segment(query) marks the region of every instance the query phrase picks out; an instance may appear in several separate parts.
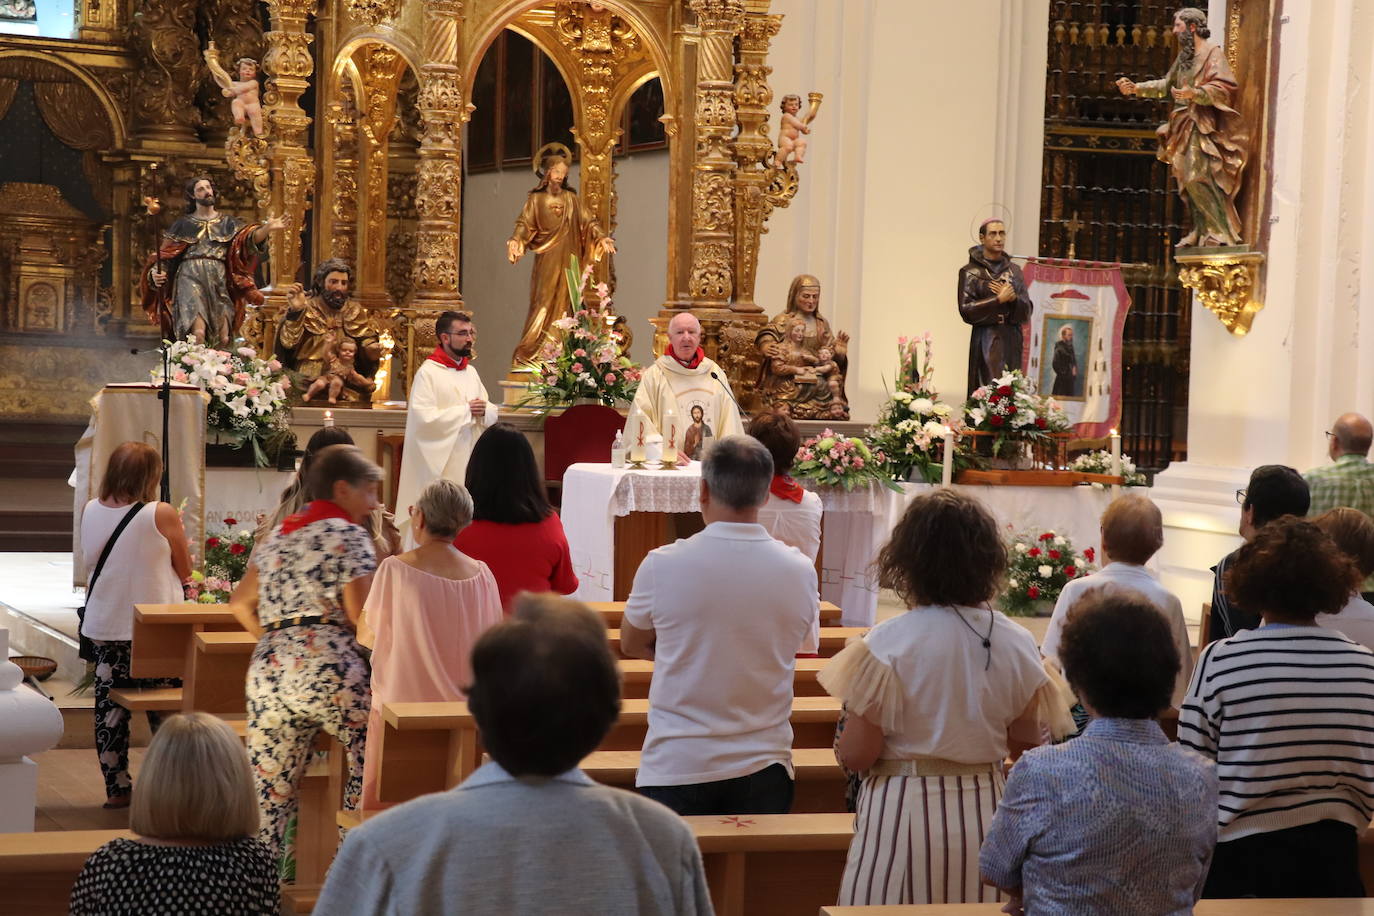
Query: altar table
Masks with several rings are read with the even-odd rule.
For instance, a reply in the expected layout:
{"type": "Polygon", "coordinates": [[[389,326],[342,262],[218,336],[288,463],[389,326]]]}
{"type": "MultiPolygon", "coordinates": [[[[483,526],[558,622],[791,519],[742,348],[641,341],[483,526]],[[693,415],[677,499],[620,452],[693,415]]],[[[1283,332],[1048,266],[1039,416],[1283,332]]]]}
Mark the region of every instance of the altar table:
{"type": "MultiPolygon", "coordinates": [[[[608,464],[575,464],[565,474],[562,519],[579,585],[573,596],[585,601],[626,600],[638,564],[649,550],[674,540],[668,514],[699,512],[700,464],[695,463],[671,471],[615,469],[608,464]]],[[[843,626],[871,626],[875,621],[879,591],[873,561],[912,499],[933,489],[933,485],[902,483],[900,493],[875,483],[850,492],[818,488],[824,508],[821,559],[821,598],[841,607],[843,626]]],[[[960,490],[978,498],[1008,531],[1053,530],[1068,537],[1079,552],[1090,546],[1100,553],[1099,519],[1110,500],[1110,491],[1090,487],[957,486],[960,490]]]]}

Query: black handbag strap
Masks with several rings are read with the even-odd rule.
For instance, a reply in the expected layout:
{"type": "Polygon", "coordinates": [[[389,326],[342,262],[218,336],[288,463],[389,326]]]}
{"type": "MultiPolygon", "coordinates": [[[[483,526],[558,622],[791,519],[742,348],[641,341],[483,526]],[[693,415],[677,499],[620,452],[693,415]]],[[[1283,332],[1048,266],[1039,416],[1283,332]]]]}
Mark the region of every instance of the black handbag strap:
{"type": "Polygon", "coordinates": [[[116,542],[120,535],[141,509],[146,505],[142,502],[136,502],[120,521],[107,541],[98,560],[94,570],[87,583],[86,590],[87,603],[92,593],[93,588],[116,542]]]}

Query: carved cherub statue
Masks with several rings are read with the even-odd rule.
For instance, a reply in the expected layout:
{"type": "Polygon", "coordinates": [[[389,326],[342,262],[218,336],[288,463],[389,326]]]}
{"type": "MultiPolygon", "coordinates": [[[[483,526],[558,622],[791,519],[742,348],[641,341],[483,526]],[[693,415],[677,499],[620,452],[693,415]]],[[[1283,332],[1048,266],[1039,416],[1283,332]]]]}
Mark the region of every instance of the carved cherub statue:
{"type": "Polygon", "coordinates": [[[258,62],[251,58],[241,58],[235,64],[237,79],[232,78],[219,63],[215,44],[212,40],[203,55],[213,80],[221,87],[222,95],[231,99],[231,110],[235,124],[242,125],[247,121],[255,137],[264,137],[264,128],[259,97],[258,62]]]}
{"type": "Polygon", "coordinates": [[[794,157],[796,163],[803,164],[808,142],[803,135],[808,135],[811,131],[806,121],[798,117],[801,107],[801,97],[796,94],[786,94],[779,105],[782,112],[777,150],[777,164],[781,166],[786,164],[790,157],[794,157]]]}
{"type": "Polygon", "coordinates": [[[326,371],[311,383],[304,396],[304,401],[310,401],[322,392],[326,392],[329,404],[336,404],[345,382],[361,390],[370,392],[375,389],[375,383],[360,374],[353,365],[357,350],[356,341],[346,337],[332,347],[327,362],[326,371]]]}

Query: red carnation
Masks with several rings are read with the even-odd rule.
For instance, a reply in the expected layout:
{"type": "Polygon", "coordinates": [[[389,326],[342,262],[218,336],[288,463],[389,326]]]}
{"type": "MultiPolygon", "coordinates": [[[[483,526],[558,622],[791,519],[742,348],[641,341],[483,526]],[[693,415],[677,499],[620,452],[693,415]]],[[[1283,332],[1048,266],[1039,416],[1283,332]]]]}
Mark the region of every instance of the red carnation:
{"type": "Polygon", "coordinates": [[[1039,428],[1043,429],[1046,428],[1047,424],[1046,420],[1042,417],[1037,417],[1035,421],[1035,425],[1039,428]]]}
{"type": "Polygon", "coordinates": [[[238,555],[246,552],[247,548],[242,543],[234,543],[229,547],[231,554],[238,555]]]}
{"type": "Polygon", "coordinates": [[[1055,535],[1051,532],[1047,532],[1040,535],[1038,539],[1041,541],[1045,541],[1052,540],[1055,535]]]}
{"type": "Polygon", "coordinates": [[[1055,549],[1051,549],[1047,552],[1050,559],[1059,559],[1061,556],[1061,552],[1055,549]]]}
{"type": "Polygon", "coordinates": [[[237,520],[233,518],[224,518],[224,524],[231,527],[237,525],[237,520]]]}
{"type": "Polygon", "coordinates": [[[206,540],[206,547],[211,548],[218,547],[221,543],[219,537],[211,537],[206,540]]]}
{"type": "Polygon", "coordinates": [[[1087,560],[1091,562],[1095,559],[1095,550],[1091,547],[1087,547],[1083,552],[1084,556],[1087,560]]]}
{"type": "Polygon", "coordinates": [[[1039,548],[1032,548],[1027,552],[1027,556],[1032,558],[1039,557],[1042,552],[1039,548]]]}
{"type": "Polygon", "coordinates": [[[1064,568],[1064,573],[1068,578],[1072,578],[1076,576],[1077,572],[1076,566],[1069,565],[1064,568]]]}
{"type": "Polygon", "coordinates": [[[1031,599],[1035,599],[1039,597],[1040,593],[1040,589],[1034,585],[1028,587],[1026,594],[1031,599]]]}
{"type": "Polygon", "coordinates": [[[1001,385],[997,390],[998,393],[1002,395],[1007,396],[1011,395],[1013,391],[1012,387],[1008,385],[1001,385]]]}
{"type": "Polygon", "coordinates": [[[1002,426],[1005,422],[1005,417],[998,415],[993,415],[988,418],[990,425],[995,426],[1002,426]]]}

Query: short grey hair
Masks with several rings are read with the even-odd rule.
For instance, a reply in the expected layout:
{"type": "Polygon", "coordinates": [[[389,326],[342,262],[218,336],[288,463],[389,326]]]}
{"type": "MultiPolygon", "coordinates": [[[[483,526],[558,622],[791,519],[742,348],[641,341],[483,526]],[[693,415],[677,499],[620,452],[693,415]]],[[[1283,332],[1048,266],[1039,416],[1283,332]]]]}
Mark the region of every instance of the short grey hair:
{"type": "Polygon", "coordinates": [[[745,435],[731,435],[718,440],[705,457],[702,467],[702,475],[711,498],[735,510],[742,510],[762,505],[766,501],[774,471],[773,460],[767,448],[755,438],[745,435]]]}
{"type": "Polygon", "coordinates": [[[438,537],[451,539],[471,523],[473,515],[473,501],[467,489],[460,484],[445,478],[439,478],[427,485],[416,501],[415,508],[423,513],[425,530],[438,537]]]}

